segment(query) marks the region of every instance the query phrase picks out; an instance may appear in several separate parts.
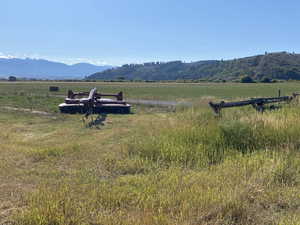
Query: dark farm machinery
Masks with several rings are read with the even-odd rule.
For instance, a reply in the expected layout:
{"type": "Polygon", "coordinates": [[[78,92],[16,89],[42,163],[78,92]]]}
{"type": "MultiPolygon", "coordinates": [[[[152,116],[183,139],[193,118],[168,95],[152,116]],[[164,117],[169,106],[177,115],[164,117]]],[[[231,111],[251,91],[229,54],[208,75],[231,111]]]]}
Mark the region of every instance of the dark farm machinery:
{"type": "Polygon", "coordinates": [[[217,115],[220,115],[222,109],[225,108],[238,107],[250,105],[259,112],[263,112],[266,110],[273,110],[279,107],[280,106],[273,105],[269,105],[269,104],[282,102],[289,103],[298,96],[300,95],[300,94],[296,93],[294,93],[290,96],[280,96],[280,92],[279,90],[279,95],[278,97],[258,98],[252,98],[247,100],[239,101],[226,102],[222,101],[218,103],[209,102],[209,105],[217,115]]]}
{"type": "Polygon", "coordinates": [[[126,114],[130,113],[131,106],[123,100],[123,95],[122,91],[117,94],[106,94],[98,93],[96,88],[92,88],[89,92],[78,92],[76,93],[71,90],[68,91],[68,95],[65,99],[65,102],[59,105],[59,108],[62,113],[69,113],[73,114],[78,113],[87,114],[91,114],[98,113],[96,114],[109,113],[126,114]],[[104,97],[112,97],[116,99],[107,98],[104,97]]]}

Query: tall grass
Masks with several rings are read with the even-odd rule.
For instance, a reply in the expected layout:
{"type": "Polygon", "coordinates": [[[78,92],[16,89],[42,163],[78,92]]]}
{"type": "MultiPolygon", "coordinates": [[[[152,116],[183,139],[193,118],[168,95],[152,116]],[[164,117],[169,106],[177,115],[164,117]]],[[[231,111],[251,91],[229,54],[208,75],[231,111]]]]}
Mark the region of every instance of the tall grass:
{"type": "Polygon", "coordinates": [[[300,122],[300,112],[298,108],[291,108],[273,112],[268,112],[263,114],[255,112],[248,114],[242,111],[237,114],[226,112],[222,118],[215,118],[210,111],[189,110],[179,114],[175,117],[155,125],[151,129],[147,128],[148,124],[138,130],[136,137],[131,140],[127,147],[129,155],[137,155],[145,159],[164,164],[191,168],[200,167],[206,167],[213,164],[221,162],[224,158],[234,156],[240,154],[248,154],[255,151],[271,150],[276,151],[281,150],[286,148],[295,150],[299,148],[300,122]]]}
{"type": "MultiPolygon", "coordinates": [[[[287,173],[290,177],[299,176],[296,171],[283,169],[286,162],[283,155],[257,154],[251,157],[239,157],[233,160],[226,160],[221,164],[208,170],[195,171],[176,168],[170,168],[142,175],[141,174],[121,176],[113,180],[96,181],[79,185],[65,181],[55,187],[43,186],[27,200],[30,207],[16,217],[17,224],[125,224],[171,224],[279,224],[280,220],[289,221],[299,210],[299,190],[295,182],[278,179],[287,173]]],[[[299,161],[292,161],[290,168],[299,168],[299,161]]],[[[299,224],[295,222],[289,224],[299,224]]]]}
{"type": "Polygon", "coordinates": [[[56,184],[48,184],[41,186],[39,190],[26,198],[27,208],[16,215],[15,220],[17,224],[27,225],[46,224],[50,225],[57,224],[127,224],[148,225],[183,224],[187,225],[198,224],[208,225],[217,224],[300,224],[300,162],[299,157],[300,111],[298,106],[261,114],[253,111],[249,113],[248,109],[224,111],[222,118],[216,118],[210,111],[194,108],[182,111],[172,115],[168,114],[157,115],[157,120],[141,120],[133,135],[125,139],[119,151],[107,156],[103,163],[105,168],[114,174],[102,180],[91,172],[88,176],[83,175],[59,180],[56,184]]]}

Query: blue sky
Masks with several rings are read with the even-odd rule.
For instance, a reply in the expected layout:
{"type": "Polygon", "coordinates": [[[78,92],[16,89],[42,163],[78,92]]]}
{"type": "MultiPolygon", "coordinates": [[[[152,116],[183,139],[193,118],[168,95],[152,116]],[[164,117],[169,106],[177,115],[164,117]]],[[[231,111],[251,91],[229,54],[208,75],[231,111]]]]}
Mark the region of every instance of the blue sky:
{"type": "Polygon", "coordinates": [[[70,63],[75,63],[81,61],[102,64],[120,65],[126,63],[134,63],[154,61],[182,60],[186,62],[207,59],[228,59],[276,51],[300,52],[300,12],[300,2],[295,0],[193,0],[68,0],[0,0],[0,57],[22,57],[43,58],[70,63]]]}

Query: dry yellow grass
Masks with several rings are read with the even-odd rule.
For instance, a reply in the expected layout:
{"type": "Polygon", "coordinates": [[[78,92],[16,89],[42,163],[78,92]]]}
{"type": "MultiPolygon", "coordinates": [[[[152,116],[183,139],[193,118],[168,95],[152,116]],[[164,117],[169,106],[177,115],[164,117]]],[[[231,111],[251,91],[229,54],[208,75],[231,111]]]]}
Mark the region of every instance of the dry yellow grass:
{"type": "Polygon", "coordinates": [[[219,224],[282,224],[287,225],[300,224],[300,162],[299,158],[300,114],[298,105],[271,113],[259,114],[252,111],[250,115],[245,108],[225,111],[222,118],[215,118],[210,111],[199,108],[181,109],[176,113],[167,113],[150,109],[151,113],[146,109],[133,115],[110,115],[102,128],[86,128],[78,115],[59,116],[52,117],[20,112],[0,111],[0,224],[9,221],[22,225],[61,224],[75,225],[84,224],[170,225],[179,224],[189,225],[200,224],[206,225],[219,224]]]}
{"type": "Polygon", "coordinates": [[[45,116],[31,115],[30,113],[12,112],[6,110],[0,112],[0,178],[1,182],[0,187],[1,219],[11,213],[10,207],[16,209],[16,201],[19,205],[24,192],[30,192],[37,188],[40,183],[49,182],[56,182],[59,177],[71,177],[75,174],[80,173],[100,163],[103,155],[113,152],[118,148],[118,143],[131,132],[125,124],[127,123],[131,126],[136,123],[130,115],[122,118],[119,116],[112,116],[108,118],[101,130],[85,128],[81,120],[81,116],[65,116],[59,115],[55,118],[45,116]],[[1,213],[3,208],[5,213],[1,213]]]}

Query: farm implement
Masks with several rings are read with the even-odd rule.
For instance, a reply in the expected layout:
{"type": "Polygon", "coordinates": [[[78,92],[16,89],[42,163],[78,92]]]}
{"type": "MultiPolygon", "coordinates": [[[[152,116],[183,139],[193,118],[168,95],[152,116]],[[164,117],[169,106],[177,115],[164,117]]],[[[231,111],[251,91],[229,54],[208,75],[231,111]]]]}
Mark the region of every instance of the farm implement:
{"type": "Polygon", "coordinates": [[[278,106],[274,105],[268,105],[268,104],[284,102],[289,103],[298,96],[300,95],[300,94],[296,93],[293,93],[292,96],[284,96],[265,98],[252,98],[248,100],[239,101],[227,102],[222,101],[218,103],[209,102],[209,106],[212,108],[215,113],[219,115],[222,109],[225,108],[238,107],[250,105],[258,111],[263,112],[268,109],[271,110],[278,108],[278,106]]]}
{"type": "Polygon", "coordinates": [[[92,88],[89,92],[81,92],[75,93],[71,90],[68,91],[68,95],[65,99],[65,102],[59,105],[59,108],[62,113],[83,113],[87,114],[100,113],[113,113],[126,114],[130,113],[130,105],[126,103],[123,99],[123,95],[122,91],[117,94],[106,94],[98,93],[96,88],[92,88]],[[104,97],[113,97],[116,99],[102,98],[104,97]]]}

